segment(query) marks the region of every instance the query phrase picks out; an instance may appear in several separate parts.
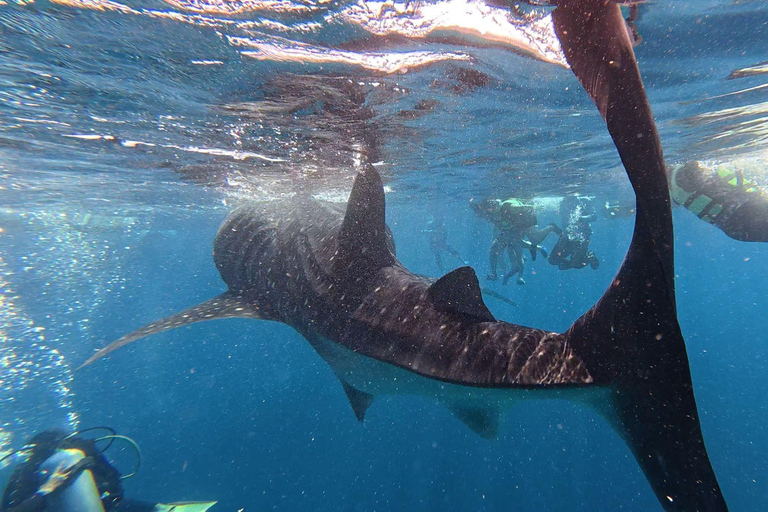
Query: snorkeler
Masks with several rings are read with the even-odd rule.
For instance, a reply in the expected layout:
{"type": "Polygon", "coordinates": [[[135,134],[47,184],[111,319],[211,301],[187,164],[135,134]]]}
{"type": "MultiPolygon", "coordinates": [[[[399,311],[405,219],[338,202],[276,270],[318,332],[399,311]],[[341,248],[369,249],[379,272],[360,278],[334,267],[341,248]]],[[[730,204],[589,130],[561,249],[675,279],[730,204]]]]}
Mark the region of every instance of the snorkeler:
{"type": "Polygon", "coordinates": [[[46,430],[32,437],[24,447],[8,455],[4,459],[17,454],[25,454],[26,460],[14,470],[3,494],[0,512],[205,512],[217,502],[191,502],[166,504],[143,502],[124,498],[122,480],[131,476],[136,472],[123,476],[112,466],[104,455],[104,451],[116,440],[126,441],[133,446],[140,458],[138,446],[129,438],[115,434],[112,429],[98,427],[69,434],[57,429],[46,430]],[[111,434],[95,438],[87,438],[80,436],[89,430],[107,430],[111,434]],[[106,443],[102,450],[96,445],[101,442],[106,443]]]}
{"type": "Polygon", "coordinates": [[[426,229],[423,231],[429,235],[428,242],[436,261],[437,266],[442,272],[443,268],[442,253],[446,252],[456,258],[464,265],[470,265],[467,261],[463,259],[456,249],[447,242],[447,231],[443,218],[434,218],[428,222],[426,229]]]}
{"type": "Polygon", "coordinates": [[[498,270],[501,256],[506,249],[511,266],[510,270],[504,274],[503,282],[505,286],[511,277],[518,275],[517,283],[521,285],[525,284],[523,277],[524,264],[523,249],[528,248],[534,261],[538,252],[547,257],[546,249],[540,245],[550,232],[556,231],[556,226],[550,225],[541,229],[537,228],[537,219],[533,206],[514,198],[510,198],[504,201],[493,199],[471,204],[477,215],[491,222],[497,230],[497,234],[489,250],[490,272],[485,279],[493,281],[498,280],[498,270]],[[524,237],[528,238],[527,242],[524,237]]]}
{"type": "Polygon", "coordinates": [[[692,161],[684,164],[670,165],[668,169],[671,196],[675,202],[683,206],[701,219],[718,227],[729,237],[742,241],[768,242],[768,195],[752,181],[745,178],[742,170],[731,168],[727,166],[709,167],[698,161],[692,161]]]}
{"type": "Polygon", "coordinates": [[[589,200],[583,197],[573,195],[564,197],[560,205],[559,211],[563,228],[559,233],[559,238],[548,259],[549,263],[557,266],[561,270],[585,268],[588,264],[592,269],[598,269],[599,261],[593,251],[589,250],[589,245],[592,233],[592,229],[590,223],[596,219],[596,213],[589,200]]]}

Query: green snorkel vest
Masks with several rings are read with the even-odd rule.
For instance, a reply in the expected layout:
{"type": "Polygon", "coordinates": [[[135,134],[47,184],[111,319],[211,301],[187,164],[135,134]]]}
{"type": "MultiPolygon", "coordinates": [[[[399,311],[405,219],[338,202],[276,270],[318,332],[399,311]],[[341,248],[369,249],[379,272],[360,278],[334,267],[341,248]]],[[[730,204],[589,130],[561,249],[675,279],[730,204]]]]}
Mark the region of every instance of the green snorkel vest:
{"type": "Polygon", "coordinates": [[[699,173],[700,179],[696,180],[705,186],[707,178],[714,179],[727,186],[744,193],[757,193],[758,189],[755,183],[744,178],[742,171],[734,171],[722,166],[716,169],[710,169],[697,162],[687,162],[689,163],[675,165],[670,168],[670,193],[675,202],[683,206],[703,220],[712,224],[725,208],[718,200],[707,195],[705,190],[686,190],[679,185],[679,173],[688,166],[696,165],[696,169],[689,172],[699,173]]]}

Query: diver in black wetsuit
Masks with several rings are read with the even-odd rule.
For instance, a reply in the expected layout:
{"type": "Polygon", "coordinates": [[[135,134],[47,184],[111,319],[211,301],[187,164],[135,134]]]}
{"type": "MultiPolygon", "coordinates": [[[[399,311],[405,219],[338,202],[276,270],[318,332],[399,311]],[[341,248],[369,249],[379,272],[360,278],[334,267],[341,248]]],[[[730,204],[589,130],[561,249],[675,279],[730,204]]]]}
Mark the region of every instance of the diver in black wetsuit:
{"type": "Polygon", "coordinates": [[[446,252],[458,260],[464,265],[470,265],[467,261],[463,259],[456,249],[447,242],[447,231],[443,218],[436,218],[429,221],[424,232],[428,233],[429,239],[428,239],[430,248],[435,258],[438,267],[442,272],[443,268],[442,253],[446,252]]]}
{"type": "Polygon", "coordinates": [[[696,160],[684,164],[670,165],[668,169],[671,196],[675,202],[683,206],[701,219],[718,227],[728,236],[737,240],[745,241],[768,242],[768,195],[753,182],[744,177],[743,171],[723,165],[715,168],[709,167],[696,160]]]}
{"type": "Polygon", "coordinates": [[[557,230],[556,226],[550,225],[540,229],[537,225],[537,219],[533,206],[514,198],[510,198],[504,201],[492,199],[477,203],[473,203],[472,207],[479,216],[491,222],[497,230],[497,234],[490,248],[489,254],[490,266],[490,272],[486,279],[493,281],[498,280],[498,269],[502,253],[506,250],[511,265],[511,269],[504,275],[503,282],[505,286],[511,277],[518,275],[517,283],[521,285],[526,283],[523,278],[524,263],[523,248],[530,250],[532,260],[536,259],[537,252],[541,252],[546,257],[547,253],[545,248],[540,245],[549,233],[557,230]]]}
{"type": "Polygon", "coordinates": [[[578,269],[589,266],[593,269],[598,269],[599,261],[593,251],[589,250],[589,245],[592,233],[592,229],[590,223],[596,219],[596,213],[589,200],[578,196],[566,196],[560,204],[559,211],[563,227],[559,233],[560,237],[548,258],[549,263],[558,266],[559,270],[578,269]]]}
{"type": "Polygon", "coordinates": [[[27,461],[15,468],[4,491],[0,505],[0,512],[204,512],[216,502],[195,502],[164,504],[125,499],[121,480],[125,478],[111,465],[97,445],[99,441],[127,440],[138,449],[133,441],[123,436],[112,434],[95,439],[80,437],[80,433],[68,434],[61,430],[51,428],[32,437],[25,447],[7,456],[22,452],[27,453],[27,461]]]}

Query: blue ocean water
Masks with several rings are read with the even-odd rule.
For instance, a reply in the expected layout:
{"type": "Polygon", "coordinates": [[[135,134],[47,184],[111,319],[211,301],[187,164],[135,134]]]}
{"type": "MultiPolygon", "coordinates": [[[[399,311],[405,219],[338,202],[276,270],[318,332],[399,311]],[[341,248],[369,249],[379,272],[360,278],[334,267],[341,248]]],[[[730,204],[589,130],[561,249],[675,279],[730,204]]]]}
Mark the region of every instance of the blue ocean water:
{"type": "MultiPolygon", "coordinates": [[[[0,3],[0,449],[17,448],[36,431],[53,426],[74,429],[105,424],[136,439],[144,451],[141,472],[125,483],[128,495],[148,500],[220,500],[215,510],[660,510],[660,506],[628,448],[597,413],[569,402],[531,399],[511,409],[495,442],[478,437],[438,404],[417,396],[377,397],[363,424],[357,422],[333,373],[304,340],[286,325],[244,320],[209,322],[157,335],[78,372],[72,371],[98,348],[140,325],[210,298],[225,289],[211,260],[212,241],[230,208],[248,199],[274,199],[300,192],[335,201],[345,200],[361,154],[378,163],[387,185],[388,218],[402,263],[417,273],[440,276],[424,232],[430,219],[445,218],[450,243],[485,277],[493,228],[472,213],[469,201],[489,197],[538,197],[540,223],[555,219],[554,199],[575,192],[595,197],[595,202],[631,199],[632,193],[598,113],[569,71],[560,64],[543,8],[519,13],[469,2],[399,3],[104,1],[0,3]]],[[[678,305],[707,449],[731,510],[762,510],[768,493],[768,339],[768,254],[764,245],[736,242],[680,207],[675,212],[678,305]]],[[[767,185],[766,73],[728,80],[732,72],[766,61],[768,10],[762,2],[701,1],[642,5],[638,29],[644,40],[636,49],[668,161],[702,160],[740,166],[756,182],[767,185]]],[[[601,262],[598,270],[559,271],[542,259],[526,264],[525,285],[487,284],[519,306],[485,298],[497,318],[562,332],[600,297],[623,259],[632,229],[632,219],[596,220],[591,245],[601,262]]],[[[122,470],[131,466],[130,451],[112,453],[122,470]]],[[[11,470],[0,469],[3,484],[11,470]]]]}

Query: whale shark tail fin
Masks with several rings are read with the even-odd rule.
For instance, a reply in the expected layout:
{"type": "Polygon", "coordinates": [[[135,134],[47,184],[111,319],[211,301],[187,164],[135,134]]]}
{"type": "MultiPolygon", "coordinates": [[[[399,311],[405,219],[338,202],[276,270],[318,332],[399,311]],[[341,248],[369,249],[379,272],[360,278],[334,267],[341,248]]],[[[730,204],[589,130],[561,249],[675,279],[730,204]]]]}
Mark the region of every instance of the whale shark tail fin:
{"type": "Polygon", "coordinates": [[[611,386],[610,402],[603,412],[631,450],[664,508],[670,511],[727,511],[726,505],[704,443],[694,394],[685,343],[679,325],[673,301],[664,284],[663,271],[645,221],[646,213],[638,206],[635,233],[624,263],[608,289],[596,305],[575,322],[566,335],[569,342],[585,363],[596,384],[611,386]]]}
{"type": "Polygon", "coordinates": [[[81,365],[78,370],[86,366],[120,348],[144,337],[164,331],[204,321],[236,317],[269,320],[257,307],[249,303],[242,297],[231,292],[226,292],[214,298],[180,312],[153,322],[129,333],[96,352],[81,365]]]}
{"type": "Polygon", "coordinates": [[[707,454],[700,427],[684,340],[677,319],[675,294],[672,215],[662,149],[623,18],[617,3],[599,0],[558,0],[553,16],[555,29],[571,68],[597,106],[606,123],[635,192],[637,207],[633,238],[623,264],[611,285],[596,305],[574,323],[566,335],[570,344],[583,360],[597,384],[610,385],[614,392],[607,415],[632,451],[663,507],[670,511],[726,511],[727,507],[707,454]]]}

